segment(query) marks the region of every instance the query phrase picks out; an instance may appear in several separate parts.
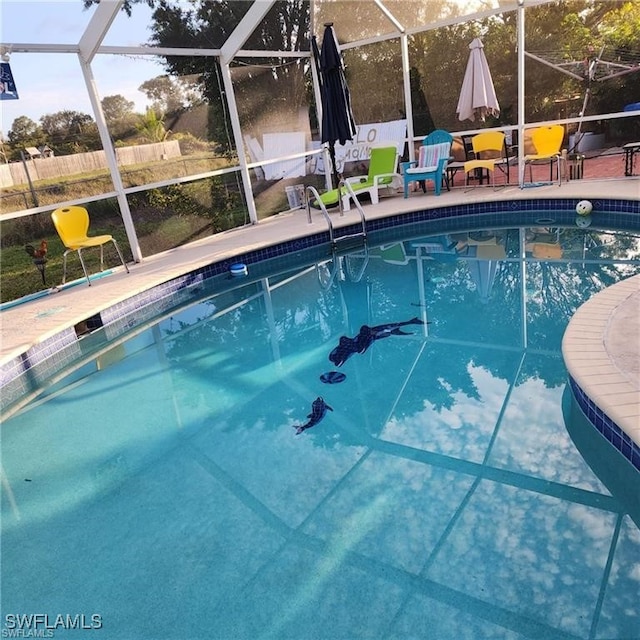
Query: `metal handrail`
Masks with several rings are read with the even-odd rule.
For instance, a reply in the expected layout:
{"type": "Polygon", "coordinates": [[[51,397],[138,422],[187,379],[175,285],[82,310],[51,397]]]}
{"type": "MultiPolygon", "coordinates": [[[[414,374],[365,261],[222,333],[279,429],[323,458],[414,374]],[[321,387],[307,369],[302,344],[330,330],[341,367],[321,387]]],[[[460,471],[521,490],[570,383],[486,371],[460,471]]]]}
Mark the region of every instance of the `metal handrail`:
{"type": "MultiPolygon", "coordinates": [[[[341,237],[336,238],[332,221],[329,215],[326,207],[322,201],[316,188],[309,184],[305,189],[305,196],[308,225],[312,223],[311,210],[312,197],[318,205],[328,225],[332,250],[335,250],[336,241],[341,237]]],[[[342,178],[338,185],[338,191],[339,195],[338,200],[340,212],[340,216],[344,216],[341,192],[344,186],[346,193],[353,201],[357,209],[360,216],[361,226],[361,235],[365,244],[367,239],[366,228],[366,219],[361,205],[349,182],[342,178]]]]}
{"type": "Polygon", "coordinates": [[[314,199],[319,205],[320,209],[328,224],[331,238],[333,242],[333,226],[326,207],[320,198],[318,191],[312,185],[308,185],[305,190],[305,195],[308,224],[312,224],[311,211],[311,203],[312,199],[308,196],[310,192],[314,199]]]}
{"type": "MultiPolygon", "coordinates": [[[[347,269],[351,272],[348,255],[343,257],[337,256],[337,243],[341,238],[335,236],[333,224],[325,205],[321,200],[318,192],[313,186],[308,185],[305,190],[306,206],[308,223],[312,224],[311,211],[311,204],[312,198],[317,202],[328,226],[332,252],[331,267],[328,280],[324,282],[320,275],[320,265],[316,264],[318,279],[323,289],[328,290],[332,285],[339,270],[341,261],[346,259],[347,269]]],[[[351,274],[352,281],[359,282],[363,275],[369,261],[366,228],[366,221],[363,210],[350,184],[343,179],[338,184],[339,193],[345,188],[347,195],[353,199],[360,216],[362,232],[359,234],[342,237],[347,238],[362,237],[365,251],[362,264],[355,275],[351,274]]],[[[345,216],[342,204],[342,198],[339,194],[339,201],[340,215],[345,216]]]]}
{"type": "Polygon", "coordinates": [[[357,283],[361,280],[368,265],[369,261],[369,256],[368,247],[365,241],[364,250],[364,256],[357,256],[350,254],[344,256],[346,266],[351,282],[357,283]],[[350,259],[355,257],[362,257],[362,262],[360,268],[355,272],[351,270],[351,266],[350,259]]]}
{"type": "Polygon", "coordinates": [[[321,288],[326,291],[330,289],[338,273],[341,269],[345,269],[349,276],[349,280],[354,283],[360,282],[364,274],[369,263],[369,254],[367,246],[365,242],[364,250],[364,254],[360,255],[352,254],[347,254],[339,257],[334,250],[331,259],[316,264],[316,272],[321,288]],[[328,279],[324,280],[321,276],[320,271],[320,266],[325,266],[331,262],[328,279]],[[350,259],[357,257],[362,259],[361,264],[357,271],[352,269],[350,259]]]}
{"type": "MultiPolygon", "coordinates": [[[[361,220],[362,227],[364,236],[366,237],[366,222],[363,209],[358,199],[356,194],[353,189],[350,182],[346,179],[342,178],[339,183],[338,189],[340,193],[342,187],[345,187],[347,193],[354,203],[359,213],[361,220]]],[[[342,198],[339,196],[340,216],[344,215],[342,202],[342,198]]]]}
{"type": "Polygon", "coordinates": [[[318,281],[321,287],[324,291],[328,291],[332,286],[336,276],[338,269],[339,265],[339,261],[334,254],[333,258],[322,263],[316,263],[316,270],[318,281]],[[323,281],[320,274],[320,267],[325,265],[331,261],[331,268],[329,272],[329,277],[327,281],[323,281]]]}

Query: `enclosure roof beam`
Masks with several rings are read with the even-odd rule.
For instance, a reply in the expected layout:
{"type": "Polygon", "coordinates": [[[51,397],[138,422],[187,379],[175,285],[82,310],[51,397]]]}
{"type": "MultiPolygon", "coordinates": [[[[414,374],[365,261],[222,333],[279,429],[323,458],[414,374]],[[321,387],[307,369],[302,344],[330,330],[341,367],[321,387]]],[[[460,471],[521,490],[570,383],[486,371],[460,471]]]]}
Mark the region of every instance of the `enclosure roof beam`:
{"type": "Polygon", "coordinates": [[[82,58],[87,64],[91,62],[123,3],[123,0],[102,0],[97,6],[79,42],[79,50],[82,58]]]}
{"type": "Polygon", "coordinates": [[[221,58],[224,63],[229,63],[255,30],[260,23],[271,8],[275,4],[275,0],[255,0],[245,15],[226,41],[221,50],[221,58]]]}
{"type": "Polygon", "coordinates": [[[382,0],[373,0],[376,5],[382,12],[385,16],[393,25],[398,31],[400,33],[404,34],[406,30],[404,26],[399,22],[388,8],[383,4],[382,0]]]}
{"type": "Polygon", "coordinates": [[[10,44],[0,43],[0,47],[10,49],[11,53],[72,53],[79,54],[79,46],[76,44],[53,44],[31,43],[12,43],[10,44]]]}
{"type": "MultiPolygon", "coordinates": [[[[199,48],[135,46],[111,45],[102,45],[97,50],[96,54],[115,55],[144,56],[158,56],[215,57],[221,55],[221,49],[217,48],[213,49],[199,48]]],[[[80,50],[77,44],[51,44],[31,43],[5,44],[0,42],[0,47],[10,48],[11,53],[71,53],[78,54],[80,50]]],[[[235,58],[294,58],[298,59],[310,57],[311,51],[241,50],[235,53],[235,58]]]]}

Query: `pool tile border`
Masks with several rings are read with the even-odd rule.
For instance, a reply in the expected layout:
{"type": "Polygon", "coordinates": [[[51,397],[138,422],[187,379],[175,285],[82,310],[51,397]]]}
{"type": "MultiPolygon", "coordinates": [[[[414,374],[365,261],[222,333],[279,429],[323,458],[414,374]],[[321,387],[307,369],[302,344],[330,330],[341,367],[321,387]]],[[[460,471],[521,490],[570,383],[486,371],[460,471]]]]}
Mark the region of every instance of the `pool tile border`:
{"type": "Polygon", "coordinates": [[[624,431],[601,409],[597,405],[578,384],[570,375],[569,377],[569,383],[575,399],[589,421],[606,440],[621,453],[624,457],[628,459],[635,468],[640,472],[640,446],[634,442],[628,434],[624,431]]]}
{"type": "MultiPolygon", "coordinates": [[[[423,209],[365,221],[369,239],[377,235],[392,239],[404,237],[413,232],[426,235],[485,226],[533,225],[550,224],[569,225],[575,223],[577,198],[543,198],[479,202],[423,209]]],[[[330,244],[329,232],[325,230],[238,254],[209,264],[139,293],[100,311],[100,323],[109,341],[118,338],[137,325],[188,301],[207,280],[227,273],[234,262],[242,262],[250,266],[268,260],[272,261],[282,258],[284,263],[291,254],[308,251],[319,259],[327,255],[330,244]]],[[[0,413],[4,413],[15,405],[20,399],[34,394],[59,373],[82,352],[79,338],[73,328],[67,328],[52,337],[34,345],[21,355],[6,362],[0,368],[0,382],[2,389],[0,400],[0,413]]],[[[640,200],[591,199],[596,225],[624,230],[638,228],[638,216],[640,212],[640,200]]],[[[353,233],[359,230],[359,224],[351,224],[340,228],[338,235],[353,233]]]]}
{"type": "Polygon", "coordinates": [[[640,275],[634,275],[602,290],[581,305],[572,316],[563,336],[562,352],[574,399],[593,426],[640,471],[640,377],[634,364],[640,357],[640,347],[638,336],[640,325],[637,309],[640,304],[640,275]]]}

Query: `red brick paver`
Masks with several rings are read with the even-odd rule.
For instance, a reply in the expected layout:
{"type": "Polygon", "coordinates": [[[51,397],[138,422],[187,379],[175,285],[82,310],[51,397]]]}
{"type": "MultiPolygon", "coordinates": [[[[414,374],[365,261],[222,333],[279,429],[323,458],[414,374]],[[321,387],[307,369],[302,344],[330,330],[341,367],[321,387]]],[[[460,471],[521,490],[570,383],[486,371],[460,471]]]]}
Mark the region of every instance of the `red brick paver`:
{"type": "MultiPolygon", "coordinates": [[[[623,178],[625,168],[624,155],[621,151],[617,153],[611,153],[586,157],[583,162],[583,179],[623,178]]],[[[544,182],[549,181],[550,174],[549,163],[533,165],[532,172],[534,182],[544,182]]],[[[465,179],[463,171],[458,171],[455,176],[453,186],[460,187],[465,185],[465,179]]],[[[510,167],[510,184],[518,184],[518,165],[510,167]]],[[[495,185],[504,185],[507,177],[499,170],[495,171],[495,185]]],[[[634,168],[634,175],[640,175],[640,161],[636,160],[634,168]]],[[[530,181],[528,164],[525,171],[525,183],[530,181]]],[[[554,161],[553,170],[554,179],[556,172],[556,167],[554,161]]],[[[476,181],[472,180],[469,185],[476,185],[476,181]]],[[[568,168],[565,176],[568,176],[568,168]]]]}

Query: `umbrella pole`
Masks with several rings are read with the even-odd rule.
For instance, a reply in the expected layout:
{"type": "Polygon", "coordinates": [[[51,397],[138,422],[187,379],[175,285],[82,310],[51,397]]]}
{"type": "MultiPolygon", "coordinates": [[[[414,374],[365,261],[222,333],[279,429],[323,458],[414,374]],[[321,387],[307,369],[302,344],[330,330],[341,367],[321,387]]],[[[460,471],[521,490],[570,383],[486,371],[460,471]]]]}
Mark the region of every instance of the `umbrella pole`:
{"type": "Polygon", "coordinates": [[[329,143],[329,153],[332,166],[332,175],[335,182],[335,187],[338,188],[340,180],[340,177],[337,170],[336,162],[335,147],[335,143],[329,143]]]}

